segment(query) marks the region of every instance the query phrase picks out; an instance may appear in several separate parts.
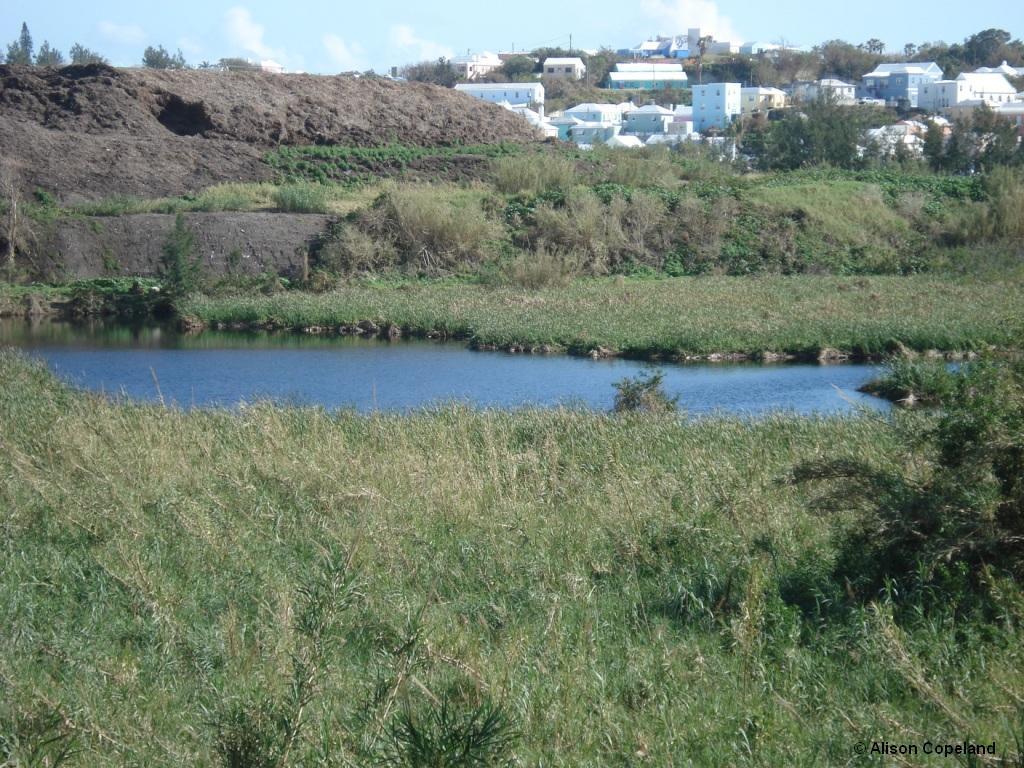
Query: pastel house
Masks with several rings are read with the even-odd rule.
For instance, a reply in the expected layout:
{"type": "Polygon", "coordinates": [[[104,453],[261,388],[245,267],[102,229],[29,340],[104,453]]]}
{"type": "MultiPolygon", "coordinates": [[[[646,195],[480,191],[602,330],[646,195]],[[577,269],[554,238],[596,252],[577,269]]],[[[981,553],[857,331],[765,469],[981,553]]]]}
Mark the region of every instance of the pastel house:
{"type": "Polygon", "coordinates": [[[734,118],[741,114],[741,91],[742,87],[740,83],[712,83],[693,86],[693,105],[694,127],[698,132],[703,133],[710,129],[724,129],[730,125],[734,118]]]}

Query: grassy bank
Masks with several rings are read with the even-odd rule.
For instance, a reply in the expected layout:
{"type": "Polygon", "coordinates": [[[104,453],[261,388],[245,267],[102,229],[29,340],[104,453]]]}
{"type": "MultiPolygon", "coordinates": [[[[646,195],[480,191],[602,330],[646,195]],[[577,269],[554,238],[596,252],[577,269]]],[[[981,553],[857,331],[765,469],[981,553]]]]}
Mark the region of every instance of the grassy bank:
{"type": "Polygon", "coordinates": [[[847,764],[858,742],[973,739],[1013,752],[1024,685],[1019,597],[1007,584],[1005,618],[986,625],[958,614],[949,599],[935,611],[894,617],[886,601],[838,611],[824,575],[836,555],[823,522],[806,512],[806,492],[781,482],[797,461],[839,453],[872,461],[898,460],[897,442],[889,425],[872,419],[678,422],[667,418],[564,412],[478,413],[454,408],[411,416],[361,416],[269,407],[187,413],[139,405],[117,405],[66,390],[44,371],[7,352],[0,357],[0,618],[0,747],[10,750],[75,748],[71,766],[225,764],[248,748],[249,765],[314,765],[419,764],[409,725],[429,735],[480,732],[493,755],[529,765],[847,764]]]}
{"type": "Polygon", "coordinates": [[[536,291],[447,282],[353,285],[325,294],[283,293],[271,296],[193,297],[180,302],[179,312],[207,324],[335,328],[365,320],[395,324],[412,333],[438,332],[500,347],[551,345],[581,354],[600,347],[619,353],[642,356],[666,356],[772,352],[812,355],[827,347],[869,355],[885,353],[898,342],[913,349],[964,350],[1018,345],[1024,331],[1024,294],[1018,281],[989,282],[922,277],[839,278],[802,276],[762,278],[596,279],[536,291]]]}

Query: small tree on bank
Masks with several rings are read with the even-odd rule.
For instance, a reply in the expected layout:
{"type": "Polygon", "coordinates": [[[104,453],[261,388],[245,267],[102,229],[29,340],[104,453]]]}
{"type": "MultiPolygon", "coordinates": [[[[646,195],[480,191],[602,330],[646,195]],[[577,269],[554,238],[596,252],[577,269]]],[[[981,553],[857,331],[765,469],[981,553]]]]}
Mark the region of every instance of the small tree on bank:
{"type": "Polygon", "coordinates": [[[193,232],[188,228],[182,215],[177,214],[174,227],[168,235],[163,247],[161,262],[161,273],[166,291],[175,296],[185,295],[197,289],[201,275],[201,261],[195,254],[195,240],[193,232]]]}
{"type": "Polygon", "coordinates": [[[143,57],[143,65],[148,68],[159,69],[187,69],[187,64],[180,49],[173,55],[161,45],[154,48],[151,46],[146,48],[143,57]]]}

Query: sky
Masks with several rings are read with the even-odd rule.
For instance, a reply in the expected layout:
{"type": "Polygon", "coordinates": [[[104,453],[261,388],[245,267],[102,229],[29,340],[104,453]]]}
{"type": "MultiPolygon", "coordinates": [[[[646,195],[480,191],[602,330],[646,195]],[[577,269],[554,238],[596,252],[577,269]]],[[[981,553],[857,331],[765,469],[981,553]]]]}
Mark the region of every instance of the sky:
{"type": "Polygon", "coordinates": [[[1024,4],[1018,0],[976,0],[970,3],[943,0],[927,5],[876,0],[840,3],[799,0],[722,0],[590,0],[574,3],[526,0],[505,4],[488,4],[459,0],[431,3],[391,0],[387,2],[340,0],[297,0],[271,3],[264,0],[174,0],[160,3],[107,0],[0,0],[0,43],[16,39],[23,21],[27,23],[37,48],[45,40],[66,53],[75,41],[99,52],[117,66],[138,66],[146,46],[162,45],[173,52],[179,48],[191,65],[233,56],[279,62],[289,70],[322,73],[373,69],[385,73],[391,66],[471,52],[525,50],[543,46],[570,46],[585,48],[627,48],[655,34],[685,34],[687,28],[698,26],[719,40],[780,42],[809,46],[835,37],[857,43],[876,37],[887,43],[887,50],[901,50],[906,42],[957,41],[990,26],[1008,30],[1015,37],[1024,36],[1024,4]]]}

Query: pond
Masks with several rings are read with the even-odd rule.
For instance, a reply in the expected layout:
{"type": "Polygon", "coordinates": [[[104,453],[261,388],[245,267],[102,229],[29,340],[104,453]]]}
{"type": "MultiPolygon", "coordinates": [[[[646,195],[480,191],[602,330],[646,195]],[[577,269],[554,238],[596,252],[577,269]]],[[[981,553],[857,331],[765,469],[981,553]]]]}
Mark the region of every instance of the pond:
{"type": "Polygon", "coordinates": [[[773,411],[827,414],[854,412],[859,406],[885,411],[890,404],[855,390],[875,375],[879,367],[865,364],[652,364],[624,359],[598,360],[557,355],[519,355],[469,350],[464,344],[413,340],[387,341],[354,337],[321,337],[287,333],[206,332],[191,336],[160,326],[131,327],[102,323],[78,324],[50,321],[0,320],[0,346],[17,346],[43,359],[59,376],[79,387],[112,395],[184,406],[229,406],[261,400],[367,411],[416,409],[455,401],[485,408],[580,406],[604,410],[612,406],[617,381],[657,369],[664,373],[664,387],[690,415],[716,413],[758,415],[773,411]]]}

